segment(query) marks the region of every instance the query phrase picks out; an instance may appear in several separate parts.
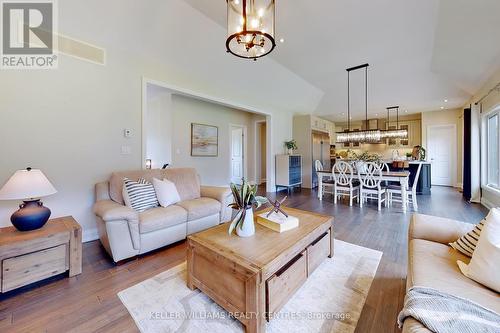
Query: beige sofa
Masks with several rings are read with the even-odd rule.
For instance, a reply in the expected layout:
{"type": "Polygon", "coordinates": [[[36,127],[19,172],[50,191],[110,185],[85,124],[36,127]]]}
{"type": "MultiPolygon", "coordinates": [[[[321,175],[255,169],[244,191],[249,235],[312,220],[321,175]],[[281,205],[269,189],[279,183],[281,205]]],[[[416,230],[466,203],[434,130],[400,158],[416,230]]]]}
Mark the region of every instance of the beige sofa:
{"type": "MultiPolygon", "coordinates": [[[[457,259],[469,263],[470,259],[452,248],[447,244],[456,240],[474,227],[474,225],[443,218],[419,214],[415,214],[412,218],[409,229],[407,289],[416,286],[430,287],[452,295],[468,299],[494,311],[500,313],[500,298],[499,294],[464,276],[460,271],[456,263],[457,259]]],[[[407,318],[404,323],[403,333],[427,333],[432,332],[412,318],[407,318]]]]}
{"type": "Polygon", "coordinates": [[[96,202],[94,206],[94,212],[97,218],[98,231],[101,242],[115,262],[142,254],[184,239],[188,235],[214,226],[231,218],[231,210],[228,206],[232,199],[230,188],[220,187],[200,186],[199,177],[195,169],[187,168],[172,168],[163,170],[144,170],[113,173],[109,181],[96,184],[95,188],[96,196],[96,202]],[[161,179],[165,178],[173,182],[176,186],[181,199],[179,203],[165,208],[161,207],[153,208],[140,213],[126,206],[122,197],[123,181],[124,177],[135,180],[142,177],[149,181],[153,178],[161,179]]]}

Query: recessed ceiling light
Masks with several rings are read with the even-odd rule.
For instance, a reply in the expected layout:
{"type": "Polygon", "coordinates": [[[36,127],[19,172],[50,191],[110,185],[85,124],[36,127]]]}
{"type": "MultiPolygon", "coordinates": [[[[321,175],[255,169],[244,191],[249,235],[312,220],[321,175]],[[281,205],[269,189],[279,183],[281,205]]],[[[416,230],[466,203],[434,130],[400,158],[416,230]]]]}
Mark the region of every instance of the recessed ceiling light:
{"type": "Polygon", "coordinates": [[[448,101],[448,99],[445,99],[444,102],[447,103],[448,101]]]}
{"type": "Polygon", "coordinates": [[[280,40],[280,43],[284,43],[285,41],[285,39],[284,38],[280,38],[279,42],[280,40]]]}
{"type": "Polygon", "coordinates": [[[378,116],[378,113],[376,113],[375,116],[378,116]]]}
{"type": "Polygon", "coordinates": [[[405,113],[408,113],[408,110],[405,110],[405,113]]]}
{"type": "Polygon", "coordinates": [[[442,109],[444,109],[444,106],[439,107],[442,109]]]}

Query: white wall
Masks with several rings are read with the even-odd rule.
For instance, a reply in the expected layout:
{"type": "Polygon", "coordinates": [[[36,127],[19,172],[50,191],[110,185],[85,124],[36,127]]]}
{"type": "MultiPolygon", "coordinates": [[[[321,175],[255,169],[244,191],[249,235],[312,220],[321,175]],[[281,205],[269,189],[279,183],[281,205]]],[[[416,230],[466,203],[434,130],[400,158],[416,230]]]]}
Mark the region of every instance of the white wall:
{"type": "Polygon", "coordinates": [[[172,164],[172,136],[173,126],[171,92],[163,88],[148,84],[146,106],[144,121],[145,121],[144,128],[146,128],[145,135],[146,144],[145,159],[152,159],[152,168],[161,168],[165,163],[172,164]]]}
{"type": "Polygon", "coordinates": [[[249,157],[254,156],[255,126],[254,116],[250,113],[229,108],[222,106],[193,99],[188,97],[173,95],[172,100],[174,127],[172,133],[173,167],[192,167],[197,169],[200,175],[202,184],[227,186],[231,181],[231,154],[230,125],[241,125],[246,127],[246,142],[244,167],[247,180],[255,181],[254,159],[249,157]],[[217,157],[201,157],[191,156],[191,123],[200,123],[218,127],[219,144],[217,157]]]}
{"type": "MultiPolygon", "coordinates": [[[[106,48],[106,66],[100,66],[63,55],[59,55],[59,66],[57,70],[23,71],[2,71],[0,81],[0,183],[5,182],[16,170],[29,166],[42,169],[60,192],[43,200],[56,216],[73,215],[83,227],[85,240],[96,237],[95,220],[92,212],[94,183],[108,179],[111,171],[142,168],[141,120],[143,76],[224,100],[250,106],[272,115],[267,137],[271,142],[272,154],[283,152],[282,143],[291,137],[292,112],[314,110],[323,93],[268,57],[257,62],[245,61],[226,54],[224,44],[226,33],[224,29],[180,0],[151,0],[145,1],[121,0],[97,1],[65,0],[59,2],[59,33],[106,48]],[[123,135],[124,128],[132,129],[133,136],[127,140],[123,135]],[[130,154],[121,155],[122,146],[130,146],[130,154]]],[[[0,202],[0,226],[10,225],[9,218],[19,202],[0,202]]],[[[273,170],[274,160],[268,166],[268,171],[273,170]]]]}

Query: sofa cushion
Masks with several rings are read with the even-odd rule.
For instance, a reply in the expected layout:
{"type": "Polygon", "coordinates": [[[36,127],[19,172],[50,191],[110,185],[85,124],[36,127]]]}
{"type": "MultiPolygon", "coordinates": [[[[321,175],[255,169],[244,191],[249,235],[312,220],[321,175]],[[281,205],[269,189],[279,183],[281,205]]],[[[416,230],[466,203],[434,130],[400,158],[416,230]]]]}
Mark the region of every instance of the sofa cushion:
{"type": "Polygon", "coordinates": [[[197,172],[194,168],[171,168],[169,169],[161,170],[163,173],[163,177],[158,179],[165,178],[174,183],[179,194],[181,201],[195,199],[200,198],[200,181],[197,172]]]}
{"type": "Polygon", "coordinates": [[[159,230],[163,229],[183,223],[186,223],[188,214],[186,210],[179,206],[174,205],[167,207],[159,207],[150,209],[140,213],[139,216],[139,230],[141,234],[159,230]]]}
{"type": "Polygon", "coordinates": [[[152,182],[152,178],[157,178],[162,179],[162,170],[156,169],[152,170],[144,170],[126,171],[116,172],[112,173],[109,183],[109,190],[110,198],[117,203],[124,204],[124,201],[122,193],[123,187],[123,179],[126,178],[136,181],[140,178],[143,178],[149,182],[152,182]]]}
{"type": "Polygon", "coordinates": [[[408,288],[414,286],[430,287],[456,296],[468,299],[492,310],[500,313],[500,297],[497,293],[464,276],[460,271],[456,263],[457,259],[469,264],[470,259],[447,245],[420,239],[412,239],[409,245],[409,257],[408,288]]]}
{"type": "Polygon", "coordinates": [[[219,213],[220,213],[221,209],[221,203],[214,199],[205,197],[201,197],[201,198],[189,200],[182,201],[176,204],[176,205],[180,206],[185,209],[188,213],[188,221],[190,221],[198,219],[219,213]]]}

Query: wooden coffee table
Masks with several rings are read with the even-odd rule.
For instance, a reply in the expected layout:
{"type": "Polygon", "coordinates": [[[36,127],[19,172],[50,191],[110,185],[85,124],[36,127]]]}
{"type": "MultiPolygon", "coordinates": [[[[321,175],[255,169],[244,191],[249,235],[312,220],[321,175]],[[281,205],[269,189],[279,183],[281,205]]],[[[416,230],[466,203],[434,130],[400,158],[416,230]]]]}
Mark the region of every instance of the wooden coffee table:
{"type": "Polygon", "coordinates": [[[246,238],[241,238],[235,235],[228,235],[228,223],[188,236],[187,261],[188,273],[187,284],[190,289],[198,288],[239,320],[246,328],[246,332],[265,332],[265,321],[271,319],[273,313],[279,311],[313,271],[319,266],[324,259],[333,255],[333,217],[285,207],[287,213],[300,219],[299,227],[282,233],[275,232],[256,223],[256,235],[246,238]]]}

